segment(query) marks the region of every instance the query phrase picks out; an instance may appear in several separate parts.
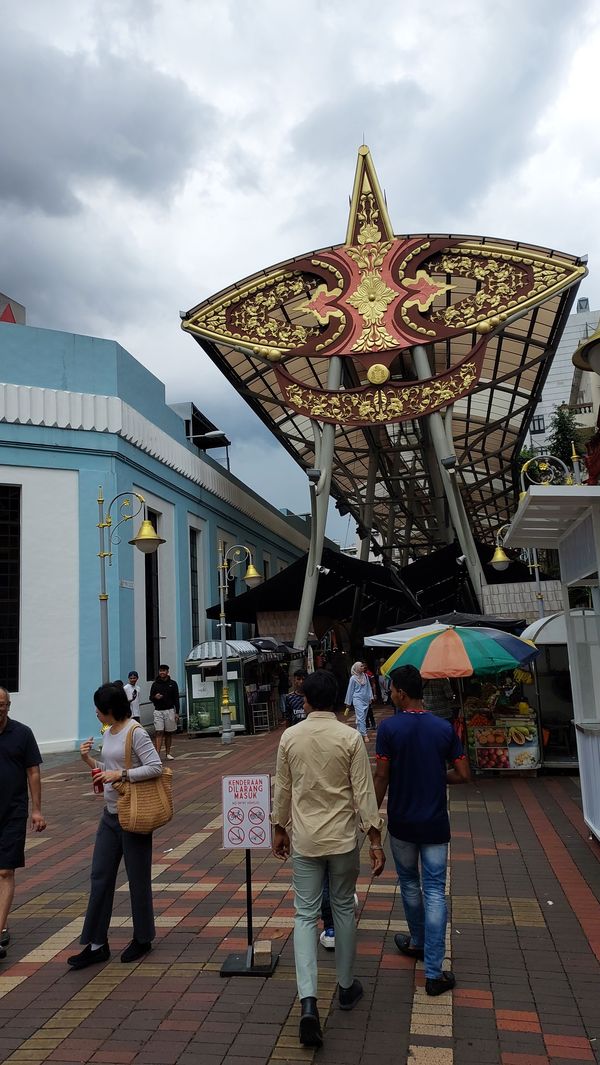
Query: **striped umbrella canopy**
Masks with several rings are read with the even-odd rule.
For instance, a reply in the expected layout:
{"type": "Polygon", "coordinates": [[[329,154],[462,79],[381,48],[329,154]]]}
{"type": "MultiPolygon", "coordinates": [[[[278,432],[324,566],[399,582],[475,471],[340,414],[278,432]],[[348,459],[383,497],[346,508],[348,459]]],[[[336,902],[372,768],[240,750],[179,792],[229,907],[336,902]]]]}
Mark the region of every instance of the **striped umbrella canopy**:
{"type": "Polygon", "coordinates": [[[532,661],[541,651],[531,643],[507,632],[489,628],[447,626],[441,632],[439,628],[414,637],[401,645],[381,667],[381,673],[388,675],[395,669],[403,665],[414,665],[425,679],[460,677],[484,674],[494,674],[511,671],[532,661]]]}

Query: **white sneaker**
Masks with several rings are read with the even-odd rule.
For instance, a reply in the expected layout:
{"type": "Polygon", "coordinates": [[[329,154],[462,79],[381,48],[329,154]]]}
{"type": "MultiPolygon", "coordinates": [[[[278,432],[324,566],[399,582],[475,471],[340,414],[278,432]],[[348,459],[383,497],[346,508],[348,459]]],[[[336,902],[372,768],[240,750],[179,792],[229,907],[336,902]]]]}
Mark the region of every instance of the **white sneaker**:
{"type": "Polygon", "coordinates": [[[325,929],[320,935],[319,940],[321,944],[325,949],[330,950],[335,949],[335,935],[333,929],[325,929]]]}
{"type": "Polygon", "coordinates": [[[174,760],[174,756],[170,753],[166,755],[166,760],[174,760]]]}

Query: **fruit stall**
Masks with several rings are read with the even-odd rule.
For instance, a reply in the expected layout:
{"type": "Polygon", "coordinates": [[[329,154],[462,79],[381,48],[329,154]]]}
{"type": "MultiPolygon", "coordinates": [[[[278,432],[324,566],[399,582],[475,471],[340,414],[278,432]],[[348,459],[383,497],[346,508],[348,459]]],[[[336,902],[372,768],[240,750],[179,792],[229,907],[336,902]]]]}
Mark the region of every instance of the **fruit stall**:
{"type": "Polygon", "coordinates": [[[468,750],[471,765],[478,770],[523,770],[537,769],[540,765],[540,747],[538,726],[533,713],[523,713],[519,712],[518,716],[488,715],[479,712],[465,718],[468,750]]]}

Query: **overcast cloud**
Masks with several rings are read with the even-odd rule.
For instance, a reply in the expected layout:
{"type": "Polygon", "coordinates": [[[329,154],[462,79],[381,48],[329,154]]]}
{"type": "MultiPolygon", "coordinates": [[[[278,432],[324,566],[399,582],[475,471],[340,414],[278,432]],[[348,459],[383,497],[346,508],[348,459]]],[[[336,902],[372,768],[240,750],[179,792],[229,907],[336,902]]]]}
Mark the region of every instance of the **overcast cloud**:
{"type": "MultiPolygon", "coordinates": [[[[0,0],[0,130],[3,160],[0,170],[0,288],[27,306],[29,324],[115,338],[165,382],[169,401],[192,400],[232,437],[232,470],[277,505],[304,512],[309,505],[304,478],[179,324],[179,313],[226,285],[274,262],[343,240],[357,149],[363,138],[371,148],[396,232],[462,232],[515,238],[590,257],[590,276],[581,289],[595,307],[600,306],[599,141],[596,101],[600,98],[600,6],[592,0],[456,0],[410,3],[387,0],[367,6],[354,0],[308,0],[296,5],[270,0],[32,0],[20,4],[0,0]]],[[[329,531],[343,540],[349,526],[338,518],[329,531]]]]}

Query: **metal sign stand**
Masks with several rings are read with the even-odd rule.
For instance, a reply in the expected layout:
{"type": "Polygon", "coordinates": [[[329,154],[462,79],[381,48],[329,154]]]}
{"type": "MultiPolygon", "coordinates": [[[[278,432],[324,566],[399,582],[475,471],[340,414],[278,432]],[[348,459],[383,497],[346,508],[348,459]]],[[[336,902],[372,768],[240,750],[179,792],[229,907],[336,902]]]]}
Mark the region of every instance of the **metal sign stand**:
{"type": "Polygon", "coordinates": [[[220,972],[220,977],[239,976],[253,976],[268,977],[272,975],[278,963],[279,955],[270,954],[270,960],[268,964],[255,964],[253,937],[251,863],[251,850],[246,848],[245,855],[246,877],[247,934],[247,949],[242,952],[229,954],[223,963],[220,972]]]}

